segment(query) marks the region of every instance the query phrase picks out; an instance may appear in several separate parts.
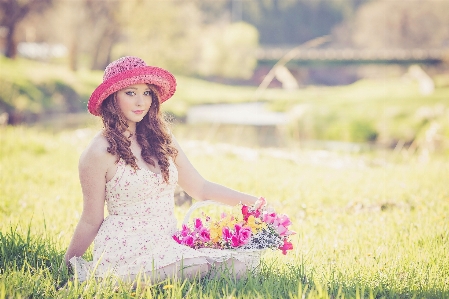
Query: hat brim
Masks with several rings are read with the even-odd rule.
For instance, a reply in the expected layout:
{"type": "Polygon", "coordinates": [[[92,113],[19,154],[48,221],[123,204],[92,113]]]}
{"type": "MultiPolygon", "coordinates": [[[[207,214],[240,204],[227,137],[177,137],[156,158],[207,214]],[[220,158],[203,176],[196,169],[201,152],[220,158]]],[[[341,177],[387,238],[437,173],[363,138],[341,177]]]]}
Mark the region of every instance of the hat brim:
{"type": "Polygon", "coordinates": [[[88,102],[88,109],[90,113],[96,116],[100,115],[100,107],[103,101],[110,95],[130,85],[145,83],[154,85],[157,89],[159,102],[162,103],[172,97],[176,90],[176,80],[171,73],[159,67],[145,66],[126,71],[107,79],[96,88],[92,94],[88,102]]]}

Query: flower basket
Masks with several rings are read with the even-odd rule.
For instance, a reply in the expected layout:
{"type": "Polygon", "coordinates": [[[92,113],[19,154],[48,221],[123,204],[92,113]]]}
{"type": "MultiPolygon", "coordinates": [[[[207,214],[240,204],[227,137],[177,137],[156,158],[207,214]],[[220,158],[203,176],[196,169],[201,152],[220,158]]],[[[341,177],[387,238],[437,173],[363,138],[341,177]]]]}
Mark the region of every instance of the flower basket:
{"type": "MultiPolygon", "coordinates": [[[[262,253],[268,248],[258,249],[241,249],[238,248],[234,249],[219,249],[225,252],[230,256],[232,256],[241,261],[245,263],[245,264],[249,270],[253,270],[259,266],[262,253]]],[[[183,220],[182,224],[187,226],[193,212],[200,208],[212,205],[221,206],[230,206],[223,203],[218,202],[210,200],[206,200],[204,201],[199,201],[193,204],[186,213],[183,220]]],[[[206,251],[201,248],[198,249],[201,251],[206,251]]]]}
{"type": "Polygon", "coordinates": [[[231,215],[222,214],[220,219],[213,219],[203,213],[204,219],[196,218],[193,221],[193,225],[189,225],[190,218],[193,212],[198,209],[210,205],[227,205],[222,203],[209,200],[205,201],[200,201],[191,206],[185,215],[182,225],[182,229],[177,232],[172,238],[179,243],[196,249],[200,251],[212,254],[219,252],[222,256],[235,258],[245,263],[249,269],[253,269],[259,265],[261,256],[264,251],[268,249],[281,249],[283,254],[294,248],[288,239],[290,234],[295,234],[287,228],[291,223],[288,217],[285,215],[276,214],[273,210],[265,207],[266,202],[264,198],[260,198],[253,206],[239,205],[240,210],[230,214],[231,215]]]}

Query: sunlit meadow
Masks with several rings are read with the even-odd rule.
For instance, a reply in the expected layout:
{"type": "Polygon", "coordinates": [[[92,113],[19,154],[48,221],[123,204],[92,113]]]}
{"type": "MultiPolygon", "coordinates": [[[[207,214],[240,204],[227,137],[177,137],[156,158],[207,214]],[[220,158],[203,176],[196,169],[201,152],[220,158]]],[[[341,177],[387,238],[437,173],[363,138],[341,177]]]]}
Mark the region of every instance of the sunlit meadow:
{"type": "MultiPolygon", "coordinates": [[[[264,253],[260,270],[239,281],[228,276],[206,280],[182,281],[168,280],[156,285],[139,285],[135,288],[128,284],[115,286],[106,281],[99,282],[92,280],[82,284],[68,281],[68,274],[59,268],[64,253],[81,212],[82,200],[77,171],[78,156],[95,133],[95,129],[70,130],[54,133],[36,128],[8,127],[0,130],[0,298],[250,298],[449,298],[449,171],[447,158],[435,156],[425,161],[413,156],[406,158],[389,153],[349,154],[318,151],[287,151],[241,148],[188,140],[178,135],[179,141],[198,170],[208,179],[245,192],[266,197],[271,205],[278,211],[290,215],[296,235],[293,239],[295,249],[285,257],[279,252],[264,253]]],[[[189,207],[185,204],[175,209],[180,221],[189,207]]]]}

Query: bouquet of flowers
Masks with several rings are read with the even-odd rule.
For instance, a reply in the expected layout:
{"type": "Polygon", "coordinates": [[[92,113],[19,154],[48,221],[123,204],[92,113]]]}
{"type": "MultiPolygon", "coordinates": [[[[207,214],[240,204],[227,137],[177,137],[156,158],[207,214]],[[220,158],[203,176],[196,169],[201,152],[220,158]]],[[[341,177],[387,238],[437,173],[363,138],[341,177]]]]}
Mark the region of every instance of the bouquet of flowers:
{"type": "Polygon", "coordinates": [[[288,237],[296,233],[288,229],[291,224],[291,222],[288,216],[283,214],[278,214],[273,210],[266,207],[266,201],[262,196],[253,206],[241,205],[238,213],[228,215],[223,213],[220,219],[217,220],[203,214],[206,219],[195,218],[191,226],[183,224],[182,229],[173,235],[173,239],[177,242],[195,249],[202,248],[227,249],[280,249],[285,256],[288,250],[292,250],[293,246],[288,237]]]}

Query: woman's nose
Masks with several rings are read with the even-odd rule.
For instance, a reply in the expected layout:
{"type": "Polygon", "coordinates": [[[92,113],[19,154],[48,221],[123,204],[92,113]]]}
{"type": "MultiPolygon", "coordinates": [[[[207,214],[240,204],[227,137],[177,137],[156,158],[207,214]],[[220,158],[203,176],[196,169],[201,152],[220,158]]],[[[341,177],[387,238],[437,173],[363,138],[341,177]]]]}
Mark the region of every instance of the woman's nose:
{"type": "Polygon", "coordinates": [[[140,106],[143,105],[144,101],[144,99],[142,95],[137,95],[136,104],[140,106]]]}

